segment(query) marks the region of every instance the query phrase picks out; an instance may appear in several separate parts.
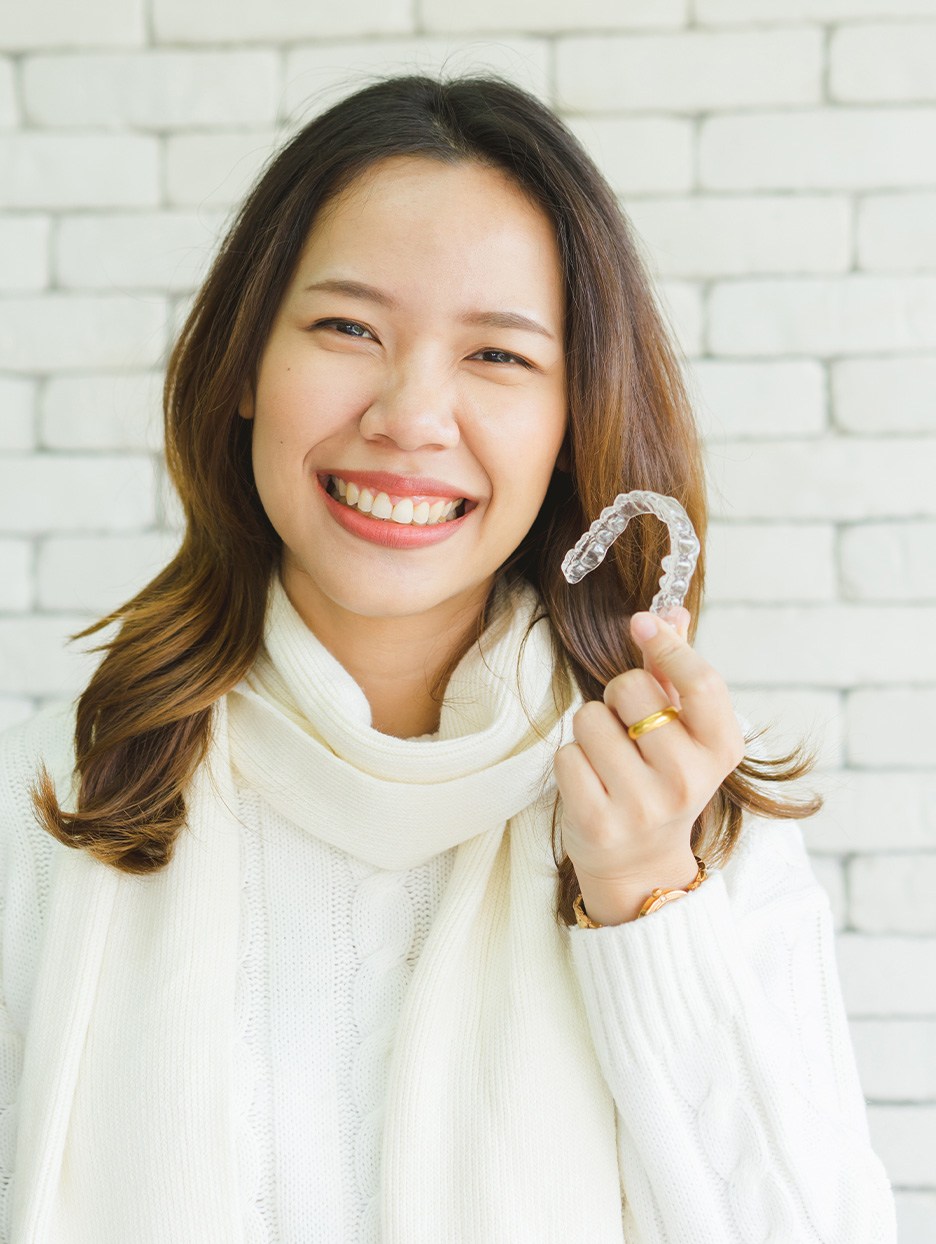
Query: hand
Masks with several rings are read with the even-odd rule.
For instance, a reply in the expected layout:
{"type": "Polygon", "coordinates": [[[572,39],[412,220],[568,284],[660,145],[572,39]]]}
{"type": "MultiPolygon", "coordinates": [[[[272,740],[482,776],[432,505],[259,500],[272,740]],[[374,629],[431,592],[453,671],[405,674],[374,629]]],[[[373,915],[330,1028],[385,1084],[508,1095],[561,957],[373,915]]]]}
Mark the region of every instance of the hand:
{"type": "Polygon", "coordinates": [[[673,615],[675,626],[647,612],[632,616],[631,633],[643,652],[644,668],[625,671],[606,684],[603,701],[586,703],[572,718],[575,741],[558,750],[555,759],[555,775],[563,803],[563,845],[574,866],[589,915],[603,924],[602,917],[589,907],[589,894],[620,894],[622,910],[638,893],[645,897],[654,888],[687,885],[697,871],[689,842],[693,823],[727,775],[742,761],[745,743],[723,678],[687,644],[689,612],[682,608],[673,615]],[[678,717],[632,741],[626,727],[672,703],[681,710],[678,717]],[[654,634],[644,637],[641,626],[654,627],[654,634]]]}

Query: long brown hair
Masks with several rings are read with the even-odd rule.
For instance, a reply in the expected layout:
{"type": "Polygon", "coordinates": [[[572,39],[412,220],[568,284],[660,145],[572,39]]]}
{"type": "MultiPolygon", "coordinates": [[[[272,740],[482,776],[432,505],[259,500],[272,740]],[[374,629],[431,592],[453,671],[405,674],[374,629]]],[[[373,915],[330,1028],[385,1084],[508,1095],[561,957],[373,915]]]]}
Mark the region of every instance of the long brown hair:
{"type": "MultiPolygon", "coordinates": [[[[106,653],[76,704],[75,751],[79,785],[75,812],[63,811],[44,767],[32,793],[38,816],[52,836],[128,873],[149,873],[166,866],[185,821],[185,789],[209,746],[213,704],[249,670],[261,643],[269,581],[282,546],[260,503],[251,466],[251,424],[236,414],[241,393],[254,382],[275,315],[319,210],[366,168],[389,155],[419,155],[450,162],[472,159],[503,170],[548,214],[556,230],[565,278],[569,472],[556,471],[535,524],[501,573],[508,579],[523,577],[539,588],[559,648],[585,697],[597,699],[612,676],[641,662],[626,625],[632,612],[646,607],[657,586],[665,532],[654,519],[631,523],[600,568],[571,589],[560,572],[561,557],[616,493],[640,487],[679,497],[704,542],[706,516],[700,446],[674,350],[625,218],[604,178],[573,136],[550,110],[516,86],[490,76],[440,80],[414,75],[377,82],[351,95],[302,128],[267,165],[233,222],[169,357],[164,390],[166,460],[186,520],[180,548],[169,564],[133,598],[71,639],[84,638],[117,621],[117,636],[91,650],[106,653]]],[[[808,816],[819,804],[775,799],[755,783],[799,777],[810,765],[800,750],[773,761],[745,759],[725,781],[693,828],[693,848],[722,863],[735,845],[744,810],[770,817],[808,816]]],[[[555,817],[553,847],[558,867],[556,919],[571,924],[576,878],[569,857],[556,854],[555,817]]],[[[705,563],[701,558],[686,602],[695,623],[702,596],[705,563]]]]}

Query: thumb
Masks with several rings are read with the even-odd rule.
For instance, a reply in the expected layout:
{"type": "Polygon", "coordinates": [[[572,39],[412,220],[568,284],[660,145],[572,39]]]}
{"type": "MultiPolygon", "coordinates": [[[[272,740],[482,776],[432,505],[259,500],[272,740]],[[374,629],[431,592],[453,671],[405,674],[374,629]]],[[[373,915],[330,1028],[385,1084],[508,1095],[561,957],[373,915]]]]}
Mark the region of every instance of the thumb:
{"type": "Polygon", "coordinates": [[[688,641],[688,634],[691,617],[690,611],[683,606],[678,606],[671,609],[662,615],[665,621],[669,622],[681,637],[681,638],[688,641]]]}
{"type": "Polygon", "coordinates": [[[680,695],[663,667],[670,663],[674,649],[679,649],[688,643],[688,632],[691,616],[688,610],[681,606],[668,611],[665,615],[657,615],[647,612],[634,615],[632,619],[632,633],[641,648],[644,669],[655,677],[670,702],[677,708],[681,707],[680,695]]]}

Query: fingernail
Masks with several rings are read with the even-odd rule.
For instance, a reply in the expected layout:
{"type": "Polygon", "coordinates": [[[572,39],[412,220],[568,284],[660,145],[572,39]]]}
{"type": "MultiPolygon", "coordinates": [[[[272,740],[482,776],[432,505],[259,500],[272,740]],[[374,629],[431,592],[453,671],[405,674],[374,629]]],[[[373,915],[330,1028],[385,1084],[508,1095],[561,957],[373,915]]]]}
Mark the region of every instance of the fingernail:
{"type": "Polygon", "coordinates": [[[636,639],[642,641],[649,640],[657,634],[658,630],[657,622],[651,614],[647,613],[638,613],[633,616],[632,621],[632,633],[636,639]]]}

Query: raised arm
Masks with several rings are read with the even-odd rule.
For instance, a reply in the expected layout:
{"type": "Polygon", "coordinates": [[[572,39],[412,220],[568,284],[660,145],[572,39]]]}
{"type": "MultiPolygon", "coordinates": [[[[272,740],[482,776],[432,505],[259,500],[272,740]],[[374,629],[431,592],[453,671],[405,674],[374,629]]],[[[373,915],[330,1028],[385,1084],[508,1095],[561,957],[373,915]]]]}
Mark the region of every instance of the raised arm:
{"type": "Polygon", "coordinates": [[[887,1177],[870,1145],[866,1115],[838,980],[829,902],[813,874],[797,824],[749,821],[730,863],[693,893],[643,919],[601,929],[570,928],[571,951],[597,1053],[618,1110],[618,1150],[629,1244],[740,1244],[754,1239],[790,1244],[893,1244],[896,1238],[894,1202],[887,1177]]]}

